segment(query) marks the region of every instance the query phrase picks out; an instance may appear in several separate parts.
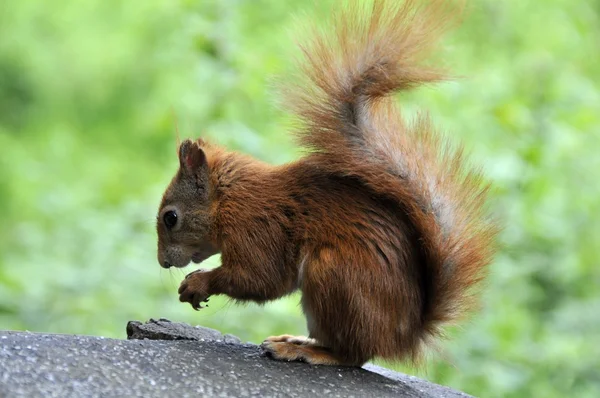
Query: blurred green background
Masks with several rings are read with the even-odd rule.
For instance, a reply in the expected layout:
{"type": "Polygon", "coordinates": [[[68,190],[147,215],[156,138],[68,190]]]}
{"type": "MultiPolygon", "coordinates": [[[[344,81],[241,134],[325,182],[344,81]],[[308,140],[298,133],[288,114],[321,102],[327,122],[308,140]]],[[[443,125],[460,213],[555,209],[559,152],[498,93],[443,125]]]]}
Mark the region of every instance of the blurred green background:
{"type": "MultiPolygon", "coordinates": [[[[323,19],[333,1],[225,0],[53,1],[3,1],[0,15],[0,329],[87,334],[124,338],[126,321],[161,317],[212,327],[256,343],[272,333],[306,333],[297,295],[263,306],[235,306],[222,299],[211,299],[210,307],[198,313],[178,302],[176,290],[186,271],[162,271],[156,262],[154,220],[161,193],[176,169],[175,124],[183,137],[201,135],[277,164],[299,156],[285,130],[287,118],[274,104],[273,76],[289,73],[292,64],[295,15],[304,14],[323,19]]],[[[409,114],[427,107],[437,124],[465,143],[495,185],[493,209],[507,225],[500,239],[503,247],[491,269],[483,299],[483,309],[462,326],[423,369],[397,368],[479,396],[534,397],[600,397],[600,160],[600,2],[563,0],[473,1],[468,21],[445,41],[445,58],[461,79],[403,95],[402,102],[409,114]]],[[[207,262],[214,267],[220,260],[215,256],[207,262]]]]}

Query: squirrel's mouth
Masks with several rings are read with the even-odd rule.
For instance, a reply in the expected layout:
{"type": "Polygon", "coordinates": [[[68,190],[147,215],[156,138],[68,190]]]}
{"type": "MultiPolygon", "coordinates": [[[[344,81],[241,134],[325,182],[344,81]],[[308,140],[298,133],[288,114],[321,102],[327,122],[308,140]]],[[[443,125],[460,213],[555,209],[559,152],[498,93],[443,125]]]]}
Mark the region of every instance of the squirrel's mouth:
{"type": "Polygon", "coordinates": [[[218,251],[215,246],[207,242],[202,243],[204,244],[199,245],[194,248],[197,251],[194,251],[191,257],[191,261],[196,264],[200,263],[212,256],[218,253],[218,251]]]}
{"type": "Polygon", "coordinates": [[[196,264],[200,263],[210,256],[206,255],[206,253],[198,252],[194,252],[196,253],[193,253],[191,258],[192,262],[196,264]]]}

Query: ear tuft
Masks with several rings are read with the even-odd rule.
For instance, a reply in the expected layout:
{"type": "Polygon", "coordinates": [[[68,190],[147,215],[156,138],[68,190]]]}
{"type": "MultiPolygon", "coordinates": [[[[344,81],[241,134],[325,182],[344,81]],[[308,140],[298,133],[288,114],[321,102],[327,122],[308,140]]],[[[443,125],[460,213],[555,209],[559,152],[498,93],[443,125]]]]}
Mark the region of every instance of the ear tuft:
{"type": "Polygon", "coordinates": [[[188,139],[184,140],[179,147],[179,153],[180,167],[187,172],[191,174],[206,164],[206,156],[204,152],[199,145],[199,144],[188,139]]]}

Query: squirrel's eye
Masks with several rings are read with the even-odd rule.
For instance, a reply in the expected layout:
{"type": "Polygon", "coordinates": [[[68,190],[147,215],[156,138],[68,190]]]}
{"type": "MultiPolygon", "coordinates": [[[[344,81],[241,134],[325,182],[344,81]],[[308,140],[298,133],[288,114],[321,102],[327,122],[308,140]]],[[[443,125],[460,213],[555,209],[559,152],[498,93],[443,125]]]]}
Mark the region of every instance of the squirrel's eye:
{"type": "Polygon", "coordinates": [[[172,228],[177,224],[177,213],[174,211],[167,211],[163,216],[163,221],[167,228],[171,229],[172,228]]]}

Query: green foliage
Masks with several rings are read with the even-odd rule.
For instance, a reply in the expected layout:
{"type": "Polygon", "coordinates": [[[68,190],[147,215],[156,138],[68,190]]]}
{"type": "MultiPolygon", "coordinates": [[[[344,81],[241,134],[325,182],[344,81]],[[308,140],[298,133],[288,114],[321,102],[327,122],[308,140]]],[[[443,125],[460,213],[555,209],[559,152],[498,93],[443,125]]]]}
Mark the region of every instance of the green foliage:
{"type": "MultiPolygon", "coordinates": [[[[216,328],[256,343],[269,334],[306,332],[296,295],[264,306],[235,306],[220,298],[211,299],[210,307],[197,313],[177,301],[176,289],[185,272],[160,270],[155,257],[154,219],[161,193],[177,166],[175,125],[183,136],[203,135],[271,162],[282,163],[298,156],[285,128],[286,116],[273,103],[272,77],[286,74],[291,68],[294,13],[314,10],[315,1],[156,0],[121,2],[90,0],[82,2],[7,2],[0,12],[0,177],[0,328],[123,337],[126,320],[164,317],[216,328]]],[[[446,62],[464,79],[407,94],[400,100],[410,113],[427,107],[437,124],[465,143],[495,185],[493,208],[505,225],[500,252],[488,278],[481,311],[451,335],[425,369],[402,369],[480,396],[600,397],[600,267],[600,183],[600,145],[600,60],[598,56],[600,3],[592,0],[482,1],[473,1],[468,20],[447,42],[446,62]]],[[[331,0],[318,3],[316,18],[324,16],[331,0]]],[[[219,264],[217,257],[208,260],[211,267],[219,264]]]]}

